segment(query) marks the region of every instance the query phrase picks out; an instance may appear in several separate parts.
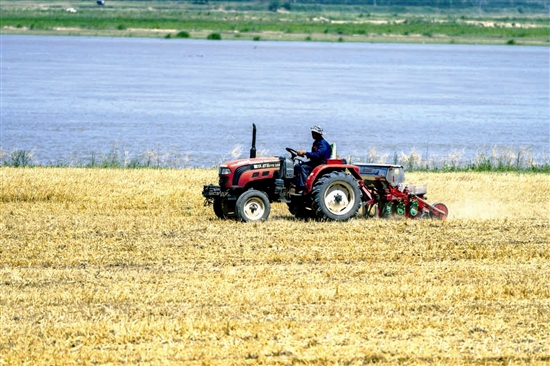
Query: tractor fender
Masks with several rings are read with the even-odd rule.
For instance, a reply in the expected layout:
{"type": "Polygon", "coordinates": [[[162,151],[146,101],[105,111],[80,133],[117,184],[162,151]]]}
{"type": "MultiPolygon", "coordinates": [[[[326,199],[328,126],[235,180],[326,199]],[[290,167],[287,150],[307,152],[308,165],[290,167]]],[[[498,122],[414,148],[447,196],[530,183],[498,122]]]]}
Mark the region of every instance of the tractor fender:
{"type": "Polygon", "coordinates": [[[361,176],[359,173],[359,169],[357,166],[348,164],[339,164],[332,163],[328,164],[322,164],[314,168],[308,177],[306,181],[305,193],[310,193],[318,177],[328,174],[335,171],[339,171],[348,173],[352,176],[357,180],[361,181],[361,176]]]}

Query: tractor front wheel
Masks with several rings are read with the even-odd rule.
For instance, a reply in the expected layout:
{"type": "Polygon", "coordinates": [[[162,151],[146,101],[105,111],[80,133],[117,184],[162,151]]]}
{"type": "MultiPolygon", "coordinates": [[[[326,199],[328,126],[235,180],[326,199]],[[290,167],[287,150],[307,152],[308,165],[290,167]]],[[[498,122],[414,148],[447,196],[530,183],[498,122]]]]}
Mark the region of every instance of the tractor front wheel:
{"type": "Polygon", "coordinates": [[[259,221],[267,220],[270,213],[270,204],[269,199],[265,193],[252,189],[243,193],[236,201],[236,213],[238,218],[244,222],[259,221]]]}
{"type": "Polygon", "coordinates": [[[361,205],[361,193],[357,182],[354,177],[343,172],[332,172],[321,177],[314,185],[312,191],[312,208],[318,218],[327,220],[342,221],[348,220],[356,215],[361,205]]]}
{"type": "Polygon", "coordinates": [[[234,200],[232,205],[226,198],[217,197],[215,198],[214,199],[213,206],[214,212],[218,218],[223,219],[235,218],[235,213],[234,200]]]}

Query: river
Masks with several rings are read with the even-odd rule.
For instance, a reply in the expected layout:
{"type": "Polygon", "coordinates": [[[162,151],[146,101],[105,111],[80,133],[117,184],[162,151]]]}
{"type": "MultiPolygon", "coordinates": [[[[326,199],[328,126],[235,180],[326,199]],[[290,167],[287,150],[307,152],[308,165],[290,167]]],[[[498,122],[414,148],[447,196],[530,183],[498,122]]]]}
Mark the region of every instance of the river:
{"type": "Polygon", "coordinates": [[[115,153],[127,160],[151,159],[172,166],[212,167],[225,160],[247,156],[254,122],[258,127],[257,148],[261,155],[283,155],[285,147],[308,149],[312,142],[309,127],[318,124],[324,128],[327,140],[336,144],[339,155],[356,161],[369,159],[392,162],[394,156],[415,154],[433,162],[452,159],[473,160],[480,152],[497,150],[527,153],[540,160],[549,157],[550,94],[549,89],[549,48],[508,46],[234,41],[170,39],[1,35],[1,148],[4,154],[17,150],[31,150],[36,164],[81,164],[101,155],[115,153]]]}

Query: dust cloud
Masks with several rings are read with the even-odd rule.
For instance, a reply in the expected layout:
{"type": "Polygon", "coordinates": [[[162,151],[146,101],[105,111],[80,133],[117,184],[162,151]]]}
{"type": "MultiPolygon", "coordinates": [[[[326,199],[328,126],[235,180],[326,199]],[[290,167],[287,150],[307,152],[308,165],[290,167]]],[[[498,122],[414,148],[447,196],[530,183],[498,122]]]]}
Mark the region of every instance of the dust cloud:
{"type": "Polygon", "coordinates": [[[546,218],[550,220],[550,203],[543,203],[539,205],[527,204],[520,199],[516,202],[504,202],[496,199],[476,200],[466,199],[462,200],[457,200],[446,204],[449,210],[449,215],[448,219],[472,219],[477,220],[500,219],[537,219],[546,218]]]}

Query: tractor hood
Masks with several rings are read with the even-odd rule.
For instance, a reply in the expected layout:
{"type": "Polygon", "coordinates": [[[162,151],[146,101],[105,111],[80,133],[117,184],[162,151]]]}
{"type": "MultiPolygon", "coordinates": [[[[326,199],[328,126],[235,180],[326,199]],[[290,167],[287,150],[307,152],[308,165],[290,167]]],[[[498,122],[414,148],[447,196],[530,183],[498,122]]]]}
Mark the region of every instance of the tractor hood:
{"type": "Polygon", "coordinates": [[[236,188],[245,189],[253,187],[261,181],[264,182],[275,178],[280,168],[281,164],[280,158],[276,157],[262,157],[260,158],[250,158],[231,161],[220,165],[219,170],[219,184],[222,189],[236,188]]]}
{"type": "Polygon", "coordinates": [[[276,157],[262,157],[258,158],[249,158],[236,160],[224,163],[220,165],[220,168],[228,168],[232,170],[242,166],[250,166],[251,170],[252,169],[278,168],[280,164],[280,158],[276,157]]]}

